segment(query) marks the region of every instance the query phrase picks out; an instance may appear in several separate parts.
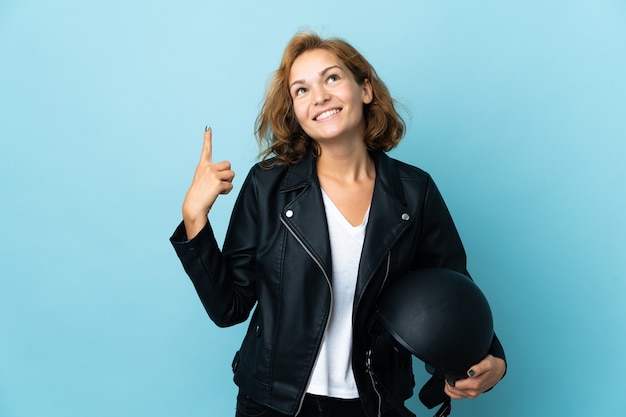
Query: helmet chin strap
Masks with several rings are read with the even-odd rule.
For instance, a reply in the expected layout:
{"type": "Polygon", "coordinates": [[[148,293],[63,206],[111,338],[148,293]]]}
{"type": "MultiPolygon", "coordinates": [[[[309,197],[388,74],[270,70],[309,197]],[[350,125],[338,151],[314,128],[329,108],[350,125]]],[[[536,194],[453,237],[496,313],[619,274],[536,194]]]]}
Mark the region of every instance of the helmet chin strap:
{"type": "Polygon", "coordinates": [[[451,399],[444,393],[445,379],[438,375],[433,375],[420,390],[419,395],[420,400],[427,408],[431,409],[439,404],[443,403],[440,408],[434,416],[435,417],[441,417],[448,416],[451,411],[451,399]]]}
{"type": "Polygon", "coordinates": [[[451,407],[451,402],[449,400],[443,404],[434,416],[435,417],[447,417],[451,413],[452,405],[451,407]]]}

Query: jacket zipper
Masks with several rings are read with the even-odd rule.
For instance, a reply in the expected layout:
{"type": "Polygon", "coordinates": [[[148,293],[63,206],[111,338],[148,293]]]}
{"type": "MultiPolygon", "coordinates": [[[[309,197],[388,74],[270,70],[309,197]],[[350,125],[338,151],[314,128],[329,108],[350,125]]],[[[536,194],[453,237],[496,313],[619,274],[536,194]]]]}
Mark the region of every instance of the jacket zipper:
{"type": "MultiPolygon", "coordinates": [[[[372,349],[369,349],[366,355],[366,368],[370,377],[371,383],[372,381],[372,386],[378,398],[378,409],[377,416],[381,417],[382,413],[382,397],[380,393],[377,388],[376,382],[374,379],[372,366],[371,359],[372,349]]],[[[382,291],[389,275],[390,266],[391,258],[391,250],[388,254],[385,275],[377,296],[377,300],[382,291]]]]}
{"type": "MultiPolygon", "coordinates": [[[[329,287],[330,299],[330,306],[328,316],[326,320],[325,327],[323,335],[325,335],[329,325],[330,319],[332,313],[333,299],[333,294],[331,282],[326,272],[319,261],[313,255],[304,244],[301,239],[297,236],[289,225],[281,218],[280,220],[291,234],[302,247],[305,251],[314,261],[322,272],[326,280],[329,287]]],[[[303,394],[295,416],[299,414],[302,408],[305,397],[304,392],[303,394]]],[[[309,376],[309,383],[312,376],[312,370],[309,376]]],[[[307,384],[308,387],[308,381],[307,384]]]]}

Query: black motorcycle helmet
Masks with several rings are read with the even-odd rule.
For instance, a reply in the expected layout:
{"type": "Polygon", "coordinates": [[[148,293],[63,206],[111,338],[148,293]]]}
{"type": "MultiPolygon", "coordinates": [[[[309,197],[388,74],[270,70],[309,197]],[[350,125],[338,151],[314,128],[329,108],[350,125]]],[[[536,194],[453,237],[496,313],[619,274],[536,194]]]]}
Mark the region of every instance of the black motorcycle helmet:
{"type": "Polygon", "coordinates": [[[396,343],[425,363],[427,368],[433,368],[440,375],[449,380],[465,378],[470,367],[479,362],[487,356],[493,337],[493,323],[491,310],[485,296],[470,278],[458,272],[442,268],[427,268],[412,272],[393,283],[381,296],[378,303],[375,318],[396,343]]]}

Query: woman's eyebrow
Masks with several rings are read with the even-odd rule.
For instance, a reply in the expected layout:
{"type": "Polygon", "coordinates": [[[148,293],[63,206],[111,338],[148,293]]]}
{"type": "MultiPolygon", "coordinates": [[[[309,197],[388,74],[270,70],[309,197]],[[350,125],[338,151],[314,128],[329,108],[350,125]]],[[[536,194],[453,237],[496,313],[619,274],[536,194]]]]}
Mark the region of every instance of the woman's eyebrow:
{"type": "Polygon", "coordinates": [[[333,69],[343,69],[338,65],[332,65],[334,66],[330,66],[321,71],[319,74],[322,75],[326,74],[328,72],[333,69]]]}
{"type": "MultiPolygon", "coordinates": [[[[335,65],[327,67],[320,72],[319,75],[322,76],[328,72],[333,69],[342,69],[341,67],[337,65],[335,65]]],[[[305,83],[305,80],[301,79],[300,80],[296,80],[292,82],[289,86],[290,90],[295,84],[301,83],[305,83]]]]}

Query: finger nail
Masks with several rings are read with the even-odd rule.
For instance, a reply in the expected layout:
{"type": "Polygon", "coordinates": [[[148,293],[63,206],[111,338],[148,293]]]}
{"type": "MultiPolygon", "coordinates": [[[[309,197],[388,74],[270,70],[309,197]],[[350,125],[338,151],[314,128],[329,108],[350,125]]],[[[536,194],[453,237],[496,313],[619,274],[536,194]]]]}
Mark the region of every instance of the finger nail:
{"type": "Polygon", "coordinates": [[[205,132],[207,132],[212,128],[208,125],[206,125],[205,128],[205,132]]]}
{"type": "Polygon", "coordinates": [[[469,377],[473,377],[475,374],[476,373],[472,370],[469,370],[468,373],[469,377]]]}

